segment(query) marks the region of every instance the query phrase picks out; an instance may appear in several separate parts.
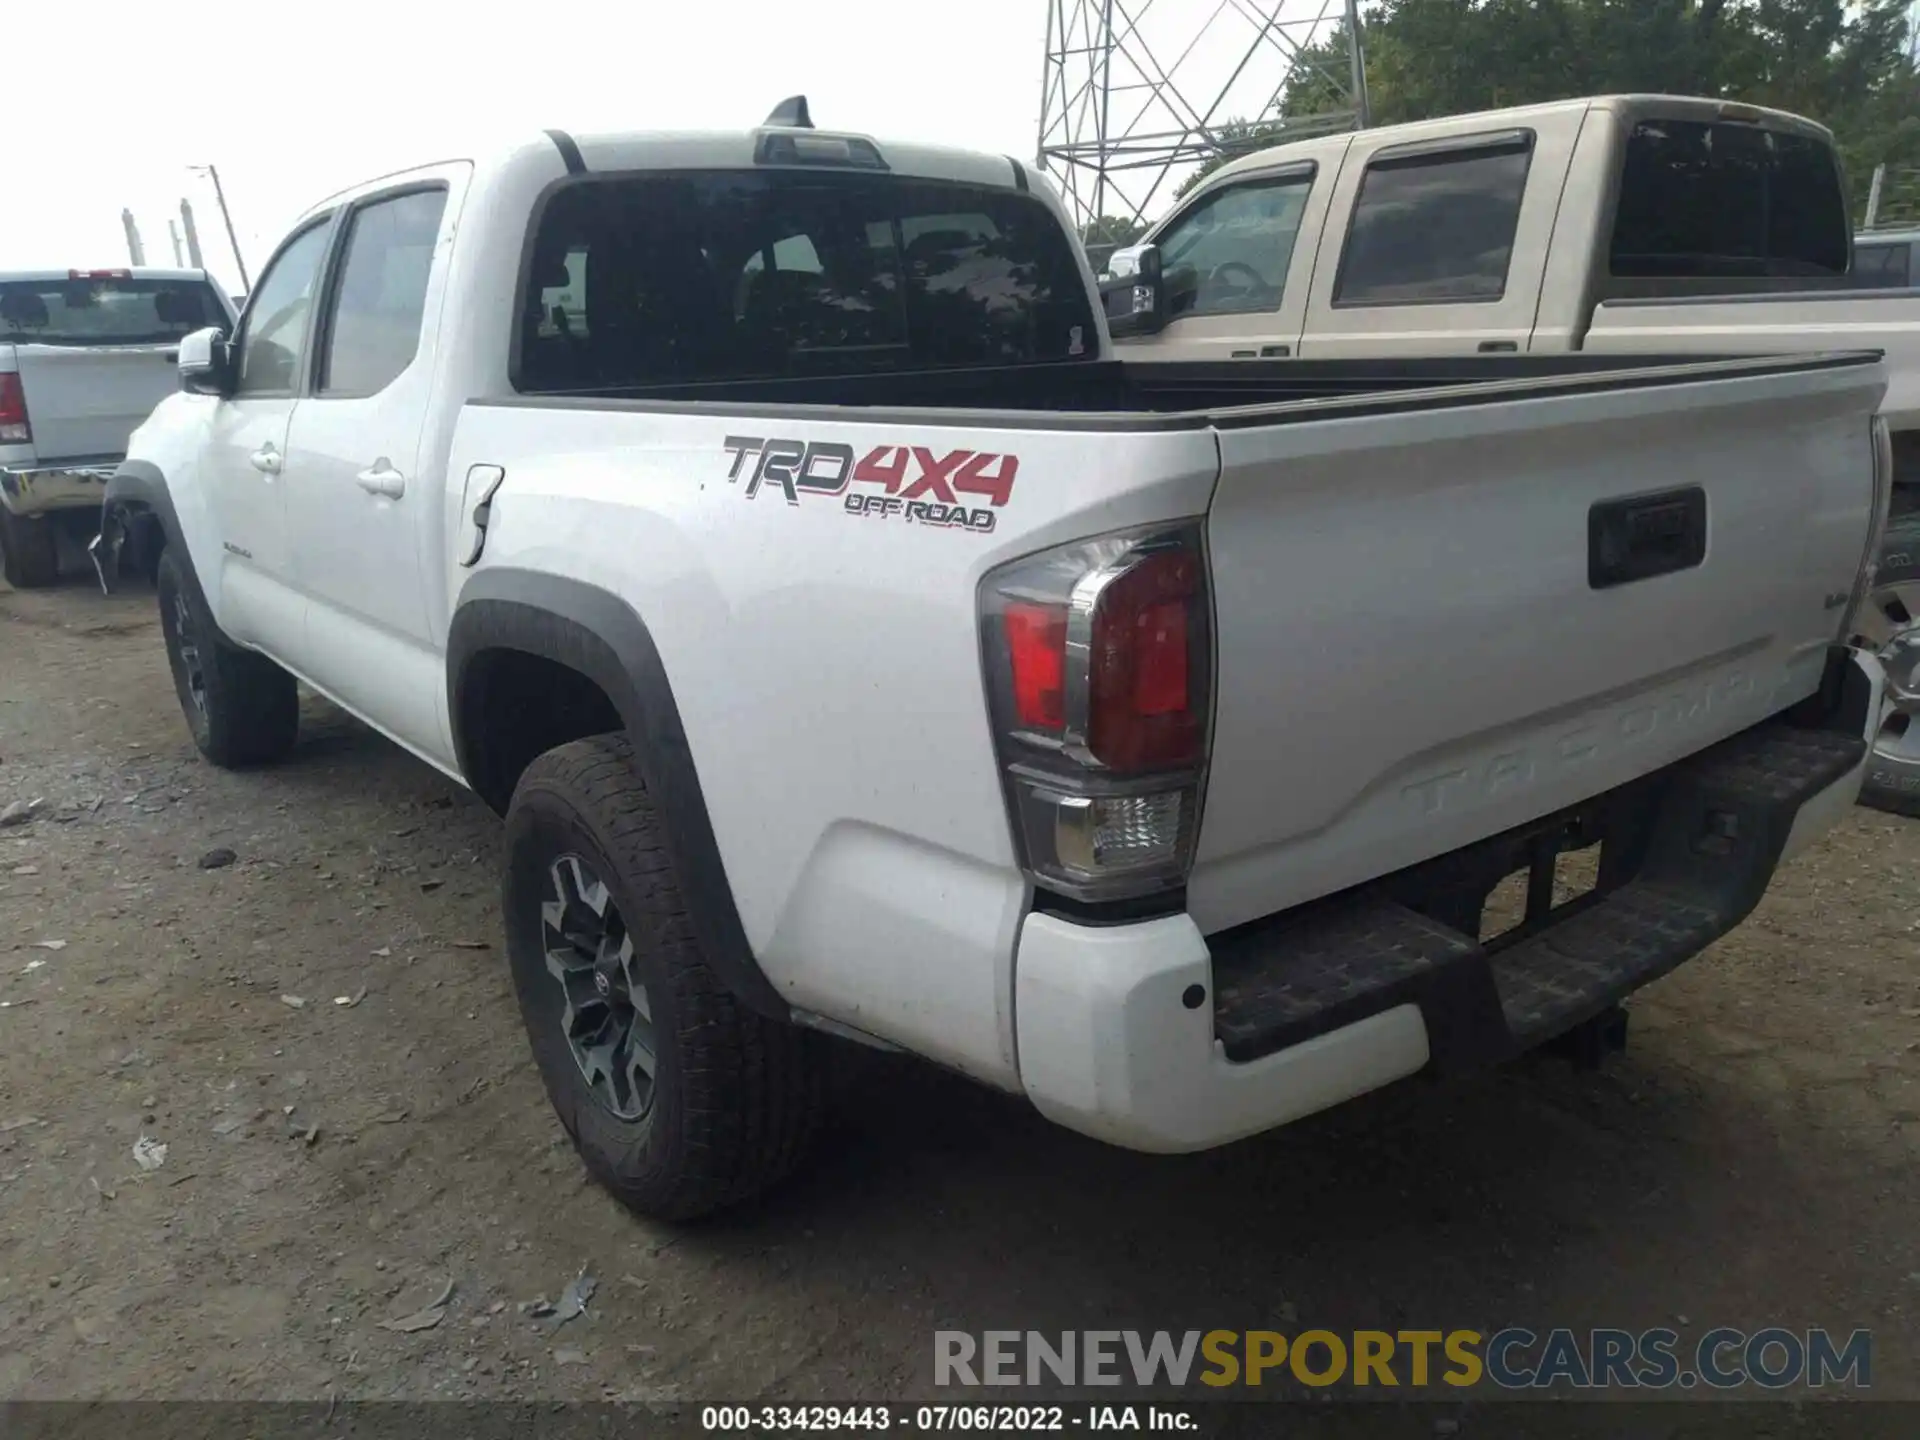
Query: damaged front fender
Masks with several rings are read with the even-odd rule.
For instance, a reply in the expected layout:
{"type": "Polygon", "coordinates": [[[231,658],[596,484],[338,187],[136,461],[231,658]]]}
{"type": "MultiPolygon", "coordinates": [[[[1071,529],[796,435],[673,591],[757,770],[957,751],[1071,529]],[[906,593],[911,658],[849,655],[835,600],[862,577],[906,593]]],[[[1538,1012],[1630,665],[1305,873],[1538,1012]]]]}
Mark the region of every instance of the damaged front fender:
{"type": "Polygon", "coordinates": [[[110,595],[114,590],[114,582],[120,574],[121,555],[128,531],[123,509],[110,504],[103,505],[101,529],[88,545],[87,549],[103,592],[110,595]]]}
{"type": "Polygon", "coordinates": [[[151,579],[162,547],[182,544],[177,517],[164,476],[153,464],[138,459],[123,462],[106,484],[99,532],[87,548],[103,590],[111,595],[130,564],[151,579]]]}

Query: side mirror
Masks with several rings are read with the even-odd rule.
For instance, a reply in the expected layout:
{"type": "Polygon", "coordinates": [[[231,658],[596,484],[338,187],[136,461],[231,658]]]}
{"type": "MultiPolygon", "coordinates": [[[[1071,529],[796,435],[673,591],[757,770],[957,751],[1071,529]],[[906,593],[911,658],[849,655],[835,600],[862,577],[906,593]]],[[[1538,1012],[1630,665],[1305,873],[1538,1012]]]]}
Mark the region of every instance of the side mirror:
{"type": "Polygon", "coordinates": [[[1117,339],[1157,333],[1165,328],[1168,318],[1161,254],[1155,244],[1138,247],[1132,258],[1132,274],[1116,276],[1100,285],[1111,336],[1117,339]]]}
{"type": "Polygon", "coordinates": [[[1138,273],[1140,255],[1147,246],[1138,244],[1116,248],[1109,256],[1102,279],[1117,279],[1130,277],[1138,273]]]}
{"type": "Polygon", "coordinates": [[[217,327],[207,327],[184,336],[179,344],[177,366],[182,388],[189,393],[225,396],[232,391],[232,350],[225,334],[217,327]]]}

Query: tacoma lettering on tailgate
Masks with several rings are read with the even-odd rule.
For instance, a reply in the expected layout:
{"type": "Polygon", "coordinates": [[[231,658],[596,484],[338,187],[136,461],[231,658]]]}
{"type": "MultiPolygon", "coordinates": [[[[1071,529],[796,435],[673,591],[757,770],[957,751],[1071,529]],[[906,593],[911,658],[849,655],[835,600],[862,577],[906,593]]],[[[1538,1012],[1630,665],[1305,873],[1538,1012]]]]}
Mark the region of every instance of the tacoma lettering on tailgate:
{"type": "Polygon", "coordinates": [[[1757,688],[1756,678],[1744,669],[1652,699],[1593,722],[1580,724],[1539,740],[1494,754],[1481,761],[1410,782],[1401,787],[1401,796],[1426,815],[1436,814],[1465,798],[1490,798],[1529,786],[1645,740],[1701,722],[1732,701],[1751,695],[1757,688]]]}
{"type": "Polygon", "coordinates": [[[879,445],[857,460],[852,447],[843,443],[776,438],[727,436],[722,447],[731,458],[728,481],[745,481],[743,495],[751,500],[771,489],[793,506],[809,496],[841,497],[844,513],[989,534],[995,527],[995,511],[1009,503],[1019,466],[1017,455],[957,449],[941,453],[934,447],[909,444],[879,445]],[[970,503],[976,495],[987,503],[970,503]]]}

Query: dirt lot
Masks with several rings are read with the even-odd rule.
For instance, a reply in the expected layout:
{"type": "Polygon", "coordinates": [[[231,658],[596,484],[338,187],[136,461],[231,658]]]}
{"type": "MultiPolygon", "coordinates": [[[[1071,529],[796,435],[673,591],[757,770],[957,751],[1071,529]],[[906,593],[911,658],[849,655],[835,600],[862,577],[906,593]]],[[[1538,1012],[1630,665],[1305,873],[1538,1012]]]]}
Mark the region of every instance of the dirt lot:
{"type": "Polygon", "coordinates": [[[1417,1082],[1224,1152],[1173,1160],[1121,1154],[1051,1128],[1020,1103],[910,1063],[884,1065],[801,1179],[752,1211],[680,1232],[636,1221],[588,1184],[550,1115],[528,1059],[498,945],[492,817],[452,783],[314,701],[296,761],[269,773],[229,776],[200,763],[179,719],[148,594],[105,598],[77,580],[53,593],[0,593],[0,802],[45,797],[39,818],[0,837],[0,1397],[474,1397],[727,1399],[924,1397],[935,1328],[1623,1326],[1872,1327],[1876,1393],[1920,1397],[1920,1185],[1920,825],[1858,811],[1823,848],[1793,865],[1742,931],[1636,1001],[1629,1053],[1593,1076],[1544,1058],[1457,1084],[1417,1082]],[[536,1296],[555,1300],[584,1266],[599,1282],[587,1315],[559,1328],[520,1312],[536,1296]],[[380,1327],[435,1297],[456,1286],[441,1323],[413,1334],[380,1327]],[[142,1135],[167,1145],[157,1170],[135,1164],[142,1135]],[[236,863],[200,868],[218,846],[236,863]]]}

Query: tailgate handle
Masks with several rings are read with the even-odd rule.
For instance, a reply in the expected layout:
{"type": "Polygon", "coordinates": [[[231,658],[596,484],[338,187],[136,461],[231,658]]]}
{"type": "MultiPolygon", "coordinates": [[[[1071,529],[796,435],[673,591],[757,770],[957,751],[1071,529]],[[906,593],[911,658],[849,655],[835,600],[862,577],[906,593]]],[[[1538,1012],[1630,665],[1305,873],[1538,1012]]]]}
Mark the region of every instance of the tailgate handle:
{"type": "Polygon", "coordinates": [[[1707,509],[1704,488],[1693,487],[1597,503],[1589,509],[1589,586],[1594,589],[1604,589],[1699,566],[1705,560],[1707,532],[1707,509]]]}

